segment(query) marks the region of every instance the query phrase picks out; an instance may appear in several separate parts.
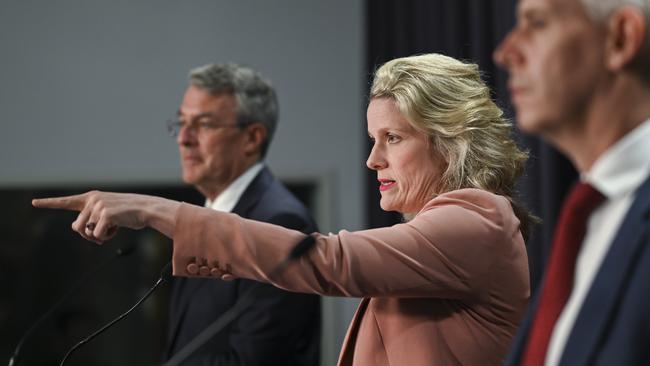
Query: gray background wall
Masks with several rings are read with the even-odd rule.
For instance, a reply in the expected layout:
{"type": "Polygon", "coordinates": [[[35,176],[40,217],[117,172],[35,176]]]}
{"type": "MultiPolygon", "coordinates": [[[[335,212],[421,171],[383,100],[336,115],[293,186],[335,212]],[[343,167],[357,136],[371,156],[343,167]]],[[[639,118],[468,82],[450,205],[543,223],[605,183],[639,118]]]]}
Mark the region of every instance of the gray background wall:
{"type": "MultiPolygon", "coordinates": [[[[176,145],[166,133],[163,121],[174,115],[186,84],[186,71],[195,66],[210,62],[236,61],[259,69],[278,89],[281,106],[281,121],[267,161],[278,177],[290,181],[312,181],[318,185],[318,219],[322,232],[363,228],[363,180],[365,156],[363,152],[365,75],[363,69],[363,0],[309,1],[290,0],[190,1],[62,1],[2,0],[0,4],[0,188],[152,184],[181,184],[176,145]]],[[[356,300],[326,299],[325,304],[324,365],[333,364],[356,300]]]]}

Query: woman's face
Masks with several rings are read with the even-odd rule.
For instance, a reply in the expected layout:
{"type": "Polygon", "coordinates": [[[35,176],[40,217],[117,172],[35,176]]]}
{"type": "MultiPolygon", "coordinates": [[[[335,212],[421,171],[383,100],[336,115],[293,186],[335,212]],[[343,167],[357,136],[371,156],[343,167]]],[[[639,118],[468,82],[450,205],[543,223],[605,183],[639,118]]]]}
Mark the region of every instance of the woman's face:
{"type": "Polygon", "coordinates": [[[435,195],[438,182],[446,166],[445,162],[433,148],[427,137],[413,128],[401,113],[393,100],[388,98],[375,98],[370,101],[367,112],[368,133],[374,144],[367,160],[367,166],[371,169],[377,171],[378,187],[381,194],[380,207],[386,211],[395,211],[405,214],[416,214],[435,195]]]}

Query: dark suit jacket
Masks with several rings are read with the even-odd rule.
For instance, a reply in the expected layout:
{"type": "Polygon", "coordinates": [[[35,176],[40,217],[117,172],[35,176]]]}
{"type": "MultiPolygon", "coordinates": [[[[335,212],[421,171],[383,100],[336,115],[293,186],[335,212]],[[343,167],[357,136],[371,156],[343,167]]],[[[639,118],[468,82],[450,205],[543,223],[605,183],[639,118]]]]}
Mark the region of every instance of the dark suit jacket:
{"type": "MultiPolygon", "coordinates": [[[[650,177],[642,185],[637,191],[635,200],[626,215],[583,303],[560,360],[560,365],[574,366],[589,365],[650,365],[650,359],[650,177]]],[[[519,365],[526,342],[532,316],[536,310],[539,296],[536,295],[518,333],[513,347],[505,365],[519,365]]]]}
{"type": "MultiPolygon", "coordinates": [[[[168,359],[177,352],[223,313],[235,304],[239,297],[256,286],[266,287],[250,308],[227,328],[209,341],[185,361],[184,365],[319,365],[320,327],[320,299],[317,295],[297,294],[278,289],[273,286],[244,279],[229,280],[173,278],[172,288],[168,345],[164,358],[168,359]]],[[[267,168],[263,168],[242,195],[232,212],[246,218],[272,223],[308,233],[316,231],[316,226],[303,205],[279,182],[275,179],[267,168]]]]}

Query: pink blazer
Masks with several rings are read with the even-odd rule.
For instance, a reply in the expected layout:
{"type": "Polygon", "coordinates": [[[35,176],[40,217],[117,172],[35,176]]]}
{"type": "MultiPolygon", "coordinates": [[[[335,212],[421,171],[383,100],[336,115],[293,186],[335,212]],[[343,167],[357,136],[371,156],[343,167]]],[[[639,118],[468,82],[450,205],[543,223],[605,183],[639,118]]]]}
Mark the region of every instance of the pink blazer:
{"type": "Polygon", "coordinates": [[[267,275],[286,257],[291,247],[305,237],[303,233],[264,223],[243,219],[236,215],[183,204],[177,213],[174,237],[173,267],[175,276],[209,276],[225,272],[237,276],[271,283],[287,290],[335,296],[363,297],[347,333],[339,358],[338,365],[499,365],[505,356],[529,298],[529,282],[526,251],[517,220],[507,199],[478,189],[464,189],[443,194],[431,200],[411,221],[391,227],[354,232],[342,231],[335,235],[315,234],[316,246],[311,252],[287,268],[282,275],[271,279],[267,275]],[[188,269],[197,265],[203,269],[195,275],[188,269]]]}

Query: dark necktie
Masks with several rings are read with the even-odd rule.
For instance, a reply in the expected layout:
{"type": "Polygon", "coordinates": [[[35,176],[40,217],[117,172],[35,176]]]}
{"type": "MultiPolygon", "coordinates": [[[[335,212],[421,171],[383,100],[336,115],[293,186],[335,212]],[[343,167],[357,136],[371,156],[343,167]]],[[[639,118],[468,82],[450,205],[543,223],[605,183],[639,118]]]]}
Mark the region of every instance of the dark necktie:
{"type": "Polygon", "coordinates": [[[532,322],[525,351],[522,360],[522,365],[529,366],[536,366],[543,365],[545,360],[548,346],[555,324],[567,301],[572,291],[576,258],[585,235],[587,221],[591,213],[605,198],[602,194],[590,185],[580,182],[573,187],[563,205],[558,223],[555,229],[552,250],[545,274],[545,278],[541,291],[537,309],[532,322]]]}

